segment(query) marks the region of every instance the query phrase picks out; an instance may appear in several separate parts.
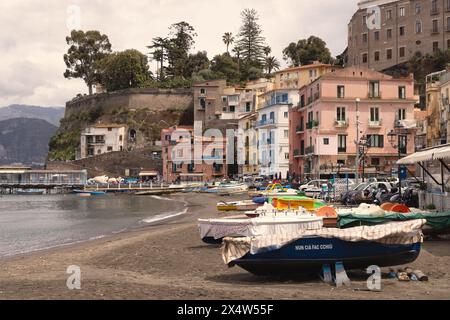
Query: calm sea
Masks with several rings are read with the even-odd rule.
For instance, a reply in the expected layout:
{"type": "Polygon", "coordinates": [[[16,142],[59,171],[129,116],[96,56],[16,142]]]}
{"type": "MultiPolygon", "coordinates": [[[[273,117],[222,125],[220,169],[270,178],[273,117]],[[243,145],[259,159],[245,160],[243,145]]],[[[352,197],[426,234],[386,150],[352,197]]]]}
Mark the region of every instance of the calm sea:
{"type": "Polygon", "coordinates": [[[0,197],[0,258],[90,240],[138,228],[164,219],[173,216],[180,215],[186,212],[185,203],[160,197],[123,195],[111,195],[83,198],[76,195],[60,195],[26,196],[5,195],[0,197]]]}

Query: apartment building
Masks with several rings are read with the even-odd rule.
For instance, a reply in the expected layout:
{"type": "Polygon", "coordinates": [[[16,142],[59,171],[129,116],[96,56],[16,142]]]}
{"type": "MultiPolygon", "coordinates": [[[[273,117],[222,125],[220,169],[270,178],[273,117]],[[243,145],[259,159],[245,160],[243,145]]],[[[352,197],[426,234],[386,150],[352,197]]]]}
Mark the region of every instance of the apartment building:
{"type": "Polygon", "coordinates": [[[259,155],[260,171],[260,175],[265,176],[271,176],[273,177],[281,175],[285,179],[289,170],[289,106],[298,104],[299,98],[298,89],[280,89],[267,92],[264,96],[265,98],[265,104],[258,111],[258,121],[256,125],[258,140],[257,146],[259,155]]]}
{"type": "Polygon", "coordinates": [[[414,80],[412,76],[398,79],[366,68],[350,67],[324,75],[314,82],[299,90],[300,102],[290,109],[289,123],[290,139],[290,172],[304,178],[346,171],[355,173],[357,149],[360,154],[366,174],[384,172],[389,173],[398,158],[398,143],[403,154],[413,153],[415,148],[414,132],[416,121],[414,117],[414,107],[416,100],[414,93],[414,80]],[[398,140],[391,143],[389,138],[391,131],[400,134],[398,140]],[[359,120],[359,139],[357,147],[357,116],[359,120]]]}
{"type": "Polygon", "coordinates": [[[427,146],[432,147],[448,143],[450,143],[450,105],[449,101],[450,95],[450,71],[445,70],[428,75],[426,78],[427,105],[426,112],[427,112],[426,123],[427,128],[426,133],[427,146]]]}
{"type": "Polygon", "coordinates": [[[208,182],[226,178],[228,174],[228,168],[226,161],[227,139],[224,137],[202,136],[196,136],[193,127],[184,126],[179,128],[177,126],[161,130],[163,169],[163,179],[167,182],[208,182]]]}
{"type": "Polygon", "coordinates": [[[122,151],[127,149],[128,140],[135,140],[137,135],[136,131],[131,130],[127,136],[127,128],[125,125],[107,124],[101,125],[89,126],[81,133],[80,146],[80,151],[77,157],[79,159],[90,157],[116,151],[122,151]]]}
{"type": "Polygon", "coordinates": [[[360,2],[356,11],[348,25],[348,66],[359,66],[381,71],[406,62],[416,55],[420,56],[431,53],[437,50],[445,50],[450,48],[450,0],[366,0],[360,2]]]}

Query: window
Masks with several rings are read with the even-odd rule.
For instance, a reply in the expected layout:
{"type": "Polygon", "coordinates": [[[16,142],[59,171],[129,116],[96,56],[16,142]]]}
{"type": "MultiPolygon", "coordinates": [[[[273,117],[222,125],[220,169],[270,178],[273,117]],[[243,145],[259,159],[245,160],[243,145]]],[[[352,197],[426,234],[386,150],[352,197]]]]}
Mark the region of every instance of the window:
{"type": "Polygon", "coordinates": [[[337,121],[346,121],[346,108],[344,107],[337,107],[337,111],[336,118],[337,121]]]}
{"type": "Polygon", "coordinates": [[[392,18],[392,10],[387,10],[386,13],[386,20],[391,20],[392,18]]]}
{"type": "Polygon", "coordinates": [[[406,99],[406,87],[404,86],[399,86],[398,90],[399,98],[400,99],[406,99]]]}
{"type": "Polygon", "coordinates": [[[343,153],[346,152],[346,146],[347,136],[345,135],[338,135],[338,151],[339,153],[343,153]]]}
{"type": "Polygon", "coordinates": [[[200,102],[200,106],[202,110],[203,108],[203,111],[206,107],[206,100],[203,98],[201,98],[199,102],[200,102]]]}
{"type": "Polygon", "coordinates": [[[289,138],[289,130],[284,130],[284,138],[287,139],[289,138]]]}
{"type": "Polygon", "coordinates": [[[285,160],[289,160],[289,153],[285,153],[285,160]]]}
{"type": "Polygon", "coordinates": [[[375,51],[374,55],[374,59],[375,61],[379,61],[380,59],[380,52],[379,51],[375,51]]]}
{"type": "Polygon", "coordinates": [[[399,50],[399,57],[405,57],[405,47],[400,47],[399,50]]]}
{"type": "Polygon", "coordinates": [[[399,13],[400,17],[404,17],[405,15],[405,7],[400,7],[399,9],[399,13]]]}
{"type": "Polygon", "coordinates": [[[338,86],[337,87],[337,97],[340,98],[345,98],[345,86],[340,85],[338,86]]]}
{"type": "Polygon", "coordinates": [[[323,138],[323,144],[325,145],[329,145],[329,141],[330,143],[329,138],[323,138]]]}
{"type": "Polygon", "coordinates": [[[284,118],[287,119],[288,119],[289,115],[289,113],[288,112],[284,112],[284,118]]]}
{"type": "Polygon", "coordinates": [[[450,11],[450,0],[446,0],[446,11],[450,11]]]}
{"type": "Polygon", "coordinates": [[[363,18],[362,21],[363,26],[366,26],[367,24],[367,16],[364,15],[362,18],[363,18]]]}
{"type": "Polygon", "coordinates": [[[372,98],[380,98],[380,89],[379,91],[380,85],[378,81],[370,81],[369,84],[369,97],[372,98]]]}
{"type": "Polygon", "coordinates": [[[450,49],[450,39],[448,39],[447,42],[447,49],[450,49]]]}
{"type": "Polygon", "coordinates": [[[229,111],[234,113],[235,111],[235,106],[230,106],[229,109],[229,111]]]}
{"type": "Polygon", "coordinates": [[[367,141],[369,146],[375,148],[383,148],[384,146],[384,136],[382,135],[367,135],[367,141]]]}
{"type": "Polygon", "coordinates": [[[398,112],[397,117],[399,121],[405,120],[406,118],[406,109],[399,109],[398,112]]]}
{"type": "Polygon", "coordinates": [[[368,57],[367,53],[364,53],[362,56],[362,61],[363,63],[367,63],[368,61],[368,57]]]}
{"type": "Polygon", "coordinates": [[[439,49],[439,42],[435,41],[434,43],[433,41],[433,52],[437,52],[439,49]]]}
{"type": "Polygon", "coordinates": [[[274,112],[270,112],[270,116],[269,116],[271,120],[274,120],[275,118],[275,113],[274,112]]]}
{"type": "Polygon", "coordinates": [[[401,36],[405,36],[405,28],[406,27],[402,26],[400,27],[399,28],[399,35],[401,36]]]}
{"type": "Polygon", "coordinates": [[[445,18],[447,19],[446,27],[446,31],[450,31],[450,17],[445,18]]]}
{"type": "Polygon", "coordinates": [[[416,29],[415,27],[416,31],[415,29],[416,34],[420,34],[422,31],[422,25],[421,21],[416,21],[416,29]]]}
{"type": "Polygon", "coordinates": [[[387,29],[387,39],[391,39],[392,37],[392,29],[387,29]]]}
{"type": "Polygon", "coordinates": [[[421,6],[418,2],[415,7],[415,12],[416,14],[420,14],[421,10],[421,6]]]}
{"type": "Polygon", "coordinates": [[[439,24],[438,25],[438,20],[433,20],[432,23],[432,33],[437,33],[439,32],[438,28],[439,24]]]}
{"type": "Polygon", "coordinates": [[[387,49],[386,54],[386,56],[387,60],[391,60],[392,58],[392,49],[387,49]]]}
{"type": "Polygon", "coordinates": [[[267,116],[268,115],[264,114],[262,116],[262,122],[266,122],[267,120],[267,116]]]}
{"type": "Polygon", "coordinates": [[[108,128],[108,132],[111,132],[112,130],[112,128],[108,128]]]}
{"type": "MultiPolygon", "coordinates": [[[[121,135],[119,135],[119,141],[122,142],[123,140],[123,136],[121,135]]],[[[167,137],[166,135],[166,139],[167,141],[167,137]]],[[[170,139],[170,136],[169,137],[170,139]]]]}
{"type": "Polygon", "coordinates": [[[222,96],[222,100],[225,104],[227,102],[227,98],[225,95],[223,98],[222,96]]]}
{"type": "Polygon", "coordinates": [[[368,37],[367,33],[366,33],[362,35],[363,37],[363,43],[367,43],[368,41],[368,37]]]}
{"type": "Polygon", "coordinates": [[[112,152],[113,151],[113,147],[112,146],[108,146],[107,149],[108,152],[112,152]]]}
{"type": "Polygon", "coordinates": [[[377,42],[379,39],[379,31],[375,31],[374,34],[374,38],[377,42]]]}
{"type": "Polygon", "coordinates": [[[203,95],[207,94],[206,93],[206,89],[202,88],[200,90],[200,94],[203,95]]]}
{"type": "Polygon", "coordinates": [[[251,102],[247,102],[246,105],[246,112],[251,112],[251,102]]]}
{"type": "Polygon", "coordinates": [[[370,121],[373,122],[379,122],[380,118],[379,117],[379,108],[375,107],[371,108],[370,109],[370,121]]]}
{"type": "Polygon", "coordinates": [[[432,0],[431,5],[431,14],[435,14],[438,13],[437,2],[437,0],[432,0]]]}
{"type": "Polygon", "coordinates": [[[380,158],[371,158],[371,166],[380,166],[380,158]]]}

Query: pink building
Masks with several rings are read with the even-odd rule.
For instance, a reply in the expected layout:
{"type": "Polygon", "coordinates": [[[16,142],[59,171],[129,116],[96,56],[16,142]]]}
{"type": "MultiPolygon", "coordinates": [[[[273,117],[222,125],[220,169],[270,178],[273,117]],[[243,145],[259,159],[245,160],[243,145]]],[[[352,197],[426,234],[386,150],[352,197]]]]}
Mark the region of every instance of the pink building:
{"type": "Polygon", "coordinates": [[[412,76],[405,78],[396,78],[368,69],[356,67],[351,67],[326,74],[310,84],[301,88],[299,92],[301,102],[290,110],[290,171],[298,176],[315,178],[321,175],[336,173],[355,173],[356,164],[357,112],[358,107],[360,145],[360,154],[364,160],[360,162],[360,174],[363,167],[366,175],[375,175],[379,173],[390,173],[398,158],[397,140],[392,144],[388,134],[392,131],[406,135],[400,139],[403,147],[406,138],[406,148],[401,152],[409,154],[414,153],[414,129],[404,129],[414,127],[414,106],[417,101],[414,95],[414,81],[412,76]]]}
{"type": "Polygon", "coordinates": [[[221,137],[196,137],[194,134],[194,127],[173,127],[161,130],[163,169],[163,180],[170,183],[177,182],[208,182],[227,177],[226,152],[226,139],[221,137]]]}

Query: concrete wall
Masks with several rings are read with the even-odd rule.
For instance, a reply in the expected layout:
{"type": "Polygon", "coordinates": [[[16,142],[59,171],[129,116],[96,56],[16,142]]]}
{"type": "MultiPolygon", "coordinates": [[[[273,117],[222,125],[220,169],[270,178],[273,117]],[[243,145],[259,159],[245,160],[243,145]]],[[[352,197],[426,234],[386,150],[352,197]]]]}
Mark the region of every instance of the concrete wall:
{"type": "Polygon", "coordinates": [[[169,109],[184,110],[193,108],[193,94],[191,89],[173,89],[169,90],[157,89],[129,89],[115,92],[98,94],[74,99],[66,103],[66,111],[65,118],[69,117],[71,114],[84,111],[88,111],[97,107],[103,107],[105,112],[111,111],[115,109],[125,108],[132,109],[143,109],[148,108],[157,111],[161,111],[169,109]]]}

